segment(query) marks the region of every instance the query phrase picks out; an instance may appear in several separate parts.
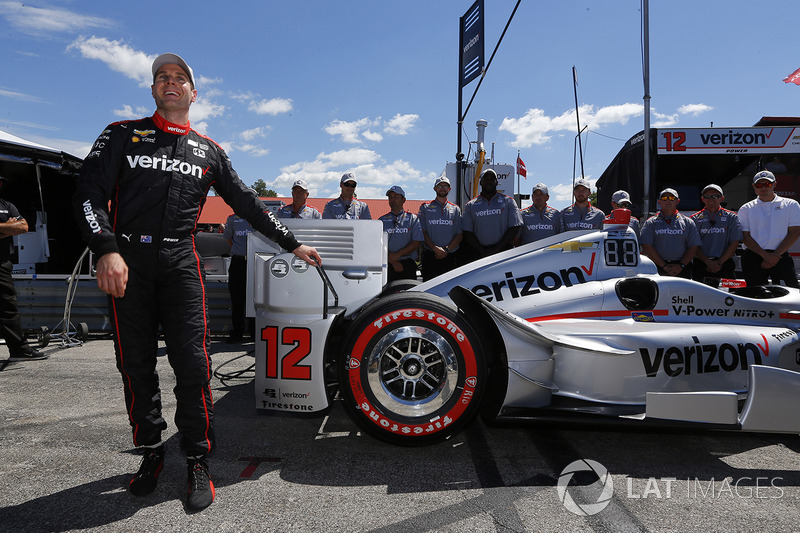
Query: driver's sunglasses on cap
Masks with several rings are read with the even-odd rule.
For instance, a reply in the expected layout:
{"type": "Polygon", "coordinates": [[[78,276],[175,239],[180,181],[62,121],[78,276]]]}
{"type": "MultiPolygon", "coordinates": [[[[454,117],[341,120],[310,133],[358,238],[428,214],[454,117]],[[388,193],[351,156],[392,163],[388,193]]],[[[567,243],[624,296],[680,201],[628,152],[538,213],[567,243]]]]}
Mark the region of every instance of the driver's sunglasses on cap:
{"type": "Polygon", "coordinates": [[[703,195],[703,198],[706,199],[719,199],[723,196],[719,194],[709,194],[707,195],[703,195]]]}
{"type": "Polygon", "coordinates": [[[356,188],[356,183],[352,182],[346,182],[342,185],[345,187],[352,188],[356,188]]]}
{"type": "Polygon", "coordinates": [[[676,196],[667,194],[668,195],[662,195],[660,198],[660,200],[665,201],[673,201],[677,199],[677,197],[676,196]]]}

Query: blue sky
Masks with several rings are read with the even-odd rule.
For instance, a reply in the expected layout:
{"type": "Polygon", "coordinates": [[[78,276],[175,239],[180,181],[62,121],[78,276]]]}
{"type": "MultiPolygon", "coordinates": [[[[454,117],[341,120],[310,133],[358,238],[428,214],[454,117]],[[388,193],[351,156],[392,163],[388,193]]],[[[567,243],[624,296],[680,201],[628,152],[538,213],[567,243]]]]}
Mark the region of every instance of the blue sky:
{"type": "MultiPolygon", "coordinates": [[[[301,177],[309,181],[312,197],[335,197],[342,172],[353,171],[358,177],[360,198],[382,197],[389,186],[400,183],[412,199],[433,198],[432,182],[456,156],[458,18],[471,6],[471,0],[407,0],[400,2],[366,0],[218,2],[199,1],[179,4],[55,0],[20,3],[0,0],[0,130],[83,157],[106,123],[153,114],[150,65],[156,54],[169,51],[181,54],[194,69],[199,97],[191,112],[192,126],[224,146],[245,183],[262,179],[282,195],[288,195],[292,181],[301,177]]],[[[589,126],[583,137],[585,175],[594,182],[627,139],[643,128],[640,0],[537,2],[523,0],[465,120],[463,150],[476,138],[475,120],[487,119],[486,142],[494,145],[495,163],[514,163],[518,150],[528,169],[528,179],[519,181],[525,194],[540,180],[551,188],[550,204],[560,208],[569,204],[576,128],[571,67],[576,66],[581,125],[589,126]]],[[[781,80],[800,66],[794,38],[800,7],[796,0],[718,1],[650,1],[651,124],[656,127],[749,126],[763,116],[800,116],[800,87],[781,80]]],[[[489,57],[514,7],[516,0],[486,0],[486,53],[489,57]]],[[[464,88],[464,106],[472,95],[478,80],[464,88]]]]}

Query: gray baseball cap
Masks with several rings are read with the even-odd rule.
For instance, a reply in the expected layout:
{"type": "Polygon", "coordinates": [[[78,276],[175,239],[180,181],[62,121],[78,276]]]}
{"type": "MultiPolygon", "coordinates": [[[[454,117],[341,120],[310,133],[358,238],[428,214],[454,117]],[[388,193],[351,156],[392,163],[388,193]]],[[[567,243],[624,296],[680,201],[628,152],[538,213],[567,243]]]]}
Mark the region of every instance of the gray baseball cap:
{"type": "Polygon", "coordinates": [[[188,75],[193,87],[196,87],[193,71],[188,65],[183,58],[176,54],[172,53],[165,53],[158,56],[154,61],[152,65],[152,74],[154,79],[159,69],[165,65],[170,64],[178,64],[186,73],[188,75]]]}

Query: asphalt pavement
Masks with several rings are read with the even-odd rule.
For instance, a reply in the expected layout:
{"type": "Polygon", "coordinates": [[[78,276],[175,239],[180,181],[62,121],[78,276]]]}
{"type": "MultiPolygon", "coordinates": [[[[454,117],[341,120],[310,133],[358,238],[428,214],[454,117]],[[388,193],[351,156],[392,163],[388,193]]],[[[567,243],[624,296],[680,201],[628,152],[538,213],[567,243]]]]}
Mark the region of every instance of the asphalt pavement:
{"type": "Polygon", "coordinates": [[[126,489],[141,460],[132,448],[119,375],[114,364],[112,340],[92,337],[83,346],[61,347],[57,337],[43,350],[50,355],[48,360],[8,363],[0,346],[0,531],[304,531],[378,531],[382,532],[449,531],[797,531],[800,527],[800,444],[796,435],[759,435],[654,431],[598,431],[569,426],[530,425],[515,427],[488,427],[479,420],[445,443],[418,449],[391,446],[359,433],[337,400],[329,411],[315,416],[256,412],[253,388],[253,344],[226,345],[221,339],[213,343],[215,374],[213,382],[218,449],[209,461],[217,498],[209,508],[195,514],[186,510],[186,470],[174,424],[174,380],[165,356],[159,359],[165,417],[171,425],[165,434],[167,461],[154,494],[136,499],[126,489]]]}

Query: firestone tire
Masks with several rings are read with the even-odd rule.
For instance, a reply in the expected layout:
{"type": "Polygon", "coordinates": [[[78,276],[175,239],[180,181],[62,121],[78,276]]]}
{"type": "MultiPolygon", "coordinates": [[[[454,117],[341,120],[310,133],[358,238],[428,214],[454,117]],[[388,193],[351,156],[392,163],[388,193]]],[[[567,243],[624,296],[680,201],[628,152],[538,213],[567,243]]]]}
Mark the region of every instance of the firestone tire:
{"type": "Polygon", "coordinates": [[[478,335],[451,303],[433,295],[412,292],[390,295],[365,309],[351,327],[339,365],[340,387],[348,413],[360,428],[376,438],[394,444],[408,446],[426,445],[445,440],[460,431],[477,414],[487,381],[484,354],[478,335]]]}

